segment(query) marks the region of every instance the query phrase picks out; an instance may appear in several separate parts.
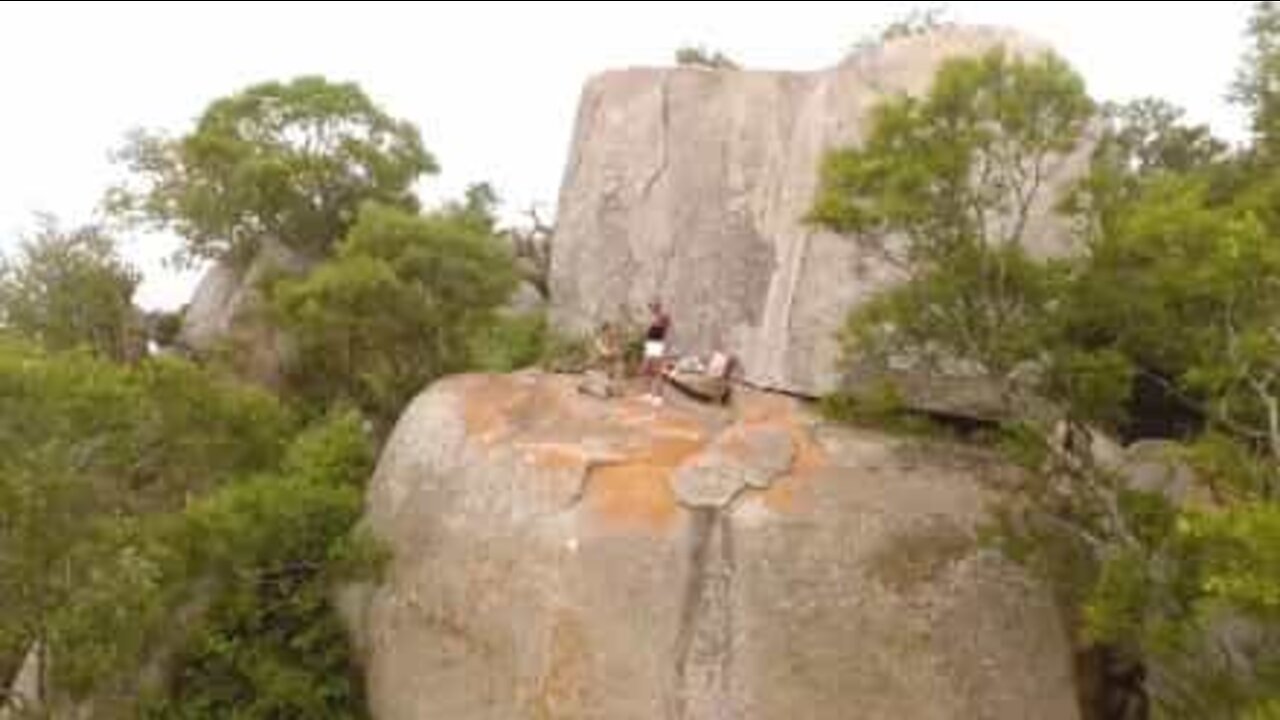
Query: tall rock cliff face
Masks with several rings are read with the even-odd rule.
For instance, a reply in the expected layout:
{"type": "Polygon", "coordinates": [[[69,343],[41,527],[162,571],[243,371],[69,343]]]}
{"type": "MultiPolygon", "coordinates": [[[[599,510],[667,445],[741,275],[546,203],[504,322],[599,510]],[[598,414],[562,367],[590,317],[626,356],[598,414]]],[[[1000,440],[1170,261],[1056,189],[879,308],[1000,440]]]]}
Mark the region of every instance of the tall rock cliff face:
{"type": "MultiPolygon", "coordinates": [[[[712,71],[703,68],[641,69],[605,73],[592,79],[584,90],[560,200],[550,276],[554,316],[562,326],[581,332],[628,310],[635,317],[651,298],[662,298],[675,315],[674,344],[682,351],[730,350],[742,360],[746,379],[760,386],[808,394],[830,391],[837,383],[835,333],[850,308],[894,282],[894,272],[851,239],[816,230],[802,222],[816,191],[820,159],[832,147],[856,144],[868,131],[869,110],[888,95],[925,92],[937,68],[948,58],[978,54],[1001,45],[1016,53],[1037,53],[1045,48],[1019,35],[990,28],[947,28],[931,34],[901,39],[855,55],[834,69],[810,73],[712,71]]],[[[1048,178],[1045,200],[1034,207],[1030,227],[1033,249],[1043,254],[1061,253],[1067,245],[1064,229],[1052,214],[1050,196],[1082,171],[1088,153],[1083,150],[1057,164],[1048,178]]]]}
{"type": "MultiPolygon", "coordinates": [[[[380,586],[345,596],[365,662],[371,707],[377,720],[455,719],[460,720],[900,720],[1079,720],[1070,646],[1048,592],[976,542],[976,532],[1009,469],[979,451],[827,425],[790,396],[742,389],[727,408],[678,401],[656,408],[635,397],[601,401],[579,393],[575,377],[526,373],[509,376],[461,376],[438,382],[412,402],[389,440],[369,489],[368,525],[392,551],[389,569],[380,586]]],[[[943,59],[1004,45],[1019,53],[1040,49],[1016,35],[993,30],[953,29],[864,52],[831,71],[808,74],[669,69],[608,72],[587,84],[561,200],[551,268],[552,313],[562,326],[584,330],[661,297],[675,313],[674,343],[683,351],[729,348],[757,385],[809,394],[836,384],[834,332],[850,308],[896,281],[891,271],[851,241],[804,226],[824,151],[862,138],[869,110],[888,93],[924,91],[943,59]]],[[[1031,236],[1041,254],[1064,252],[1069,246],[1046,201],[1033,209],[1031,236]]],[[[1084,151],[1056,167],[1048,184],[1059,186],[1081,169],[1084,151]]]]}
{"type": "Polygon", "coordinates": [[[636,397],[604,401],[579,394],[574,377],[531,374],[466,376],[440,381],[414,401],[395,428],[370,486],[368,520],[393,553],[385,579],[357,612],[373,714],[379,720],[656,720],[1025,720],[1078,720],[1069,649],[1057,614],[1046,591],[976,543],[975,530],[1004,470],[973,450],[827,426],[790,398],[743,390],[728,409],[675,401],[657,409],[636,397]]]}

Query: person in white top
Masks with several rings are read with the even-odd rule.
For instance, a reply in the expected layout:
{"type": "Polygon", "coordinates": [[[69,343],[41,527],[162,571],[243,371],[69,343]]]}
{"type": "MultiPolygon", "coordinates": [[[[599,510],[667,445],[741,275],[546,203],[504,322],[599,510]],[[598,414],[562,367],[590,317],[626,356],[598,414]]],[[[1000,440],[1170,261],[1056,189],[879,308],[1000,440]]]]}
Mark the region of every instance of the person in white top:
{"type": "Polygon", "coordinates": [[[649,386],[647,396],[654,405],[661,404],[662,376],[663,366],[666,356],[666,343],[671,327],[671,318],[665,311],[660,301],[656,299],[649,304],[651,317],[645,338],[642,372],[648,379],[649,386]]]}

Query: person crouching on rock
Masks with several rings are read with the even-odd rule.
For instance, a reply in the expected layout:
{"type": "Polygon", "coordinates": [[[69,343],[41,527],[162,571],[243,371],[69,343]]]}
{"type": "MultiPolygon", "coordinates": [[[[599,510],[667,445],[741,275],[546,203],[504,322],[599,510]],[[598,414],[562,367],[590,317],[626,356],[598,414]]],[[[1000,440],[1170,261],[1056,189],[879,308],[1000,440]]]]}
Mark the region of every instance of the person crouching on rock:
{"type": "Polygon", "coordinates": [[[649,305],[651,318],[645,337],[642,371],[648,382],[647,399],[655,405],[662,404],[662,380],[663,366],[666,354],[666,341],[671,325],[671,318],[664,310],[660,301],[655,299],[649,305]]]}
{"type": "Polygon", "coordinates": [[[622,344],[617,328],[611,322],[603,322],[599,328],[595,337],[594,350],[596,363],[600,369],[604,371],[608,379],[613,382],[621,381],[625,375],[625,361],[622,344]]]}

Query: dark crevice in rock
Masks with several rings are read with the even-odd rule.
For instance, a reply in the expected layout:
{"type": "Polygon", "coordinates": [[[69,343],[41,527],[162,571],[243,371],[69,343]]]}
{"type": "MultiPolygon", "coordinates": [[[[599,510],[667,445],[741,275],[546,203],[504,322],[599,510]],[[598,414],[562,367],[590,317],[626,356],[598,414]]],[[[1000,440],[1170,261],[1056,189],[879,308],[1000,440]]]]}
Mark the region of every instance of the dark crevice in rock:
{"type": "Polygon", "coordinates": [[[674,677],[671,701],[668,716],[673,720],[717,720],[730,717],[730,670],[732,663],[732,584],[735,568],[733,541],[728,513],[718,509],[690,509],[689,559],[676,639],[674,677]]]}
{"type": "Polygon", "coordinates": [[[670,101],[670,75],[664,75],[660,89],[660,157],[658,166],[643,184],[640,196],[641,201],[647,199],[655,185],[667,172],[669,165],[670,101]]]}
{"type": "Polygon", "coordinates": [[[560,512],[572,511],[580,505],[588,494],[597,471],[609,467],[627,464],[627,460],[609,458],[607,459],[590,459],[583,466],[577,489],[566,501],[560,512]]]}
{"type": "Polygon", "coordinates": [[[687,661],[700,608],[700,602],[706,578],[706,557],[716,516],[715,510],[703,508],[690,509],[689,551],[689,561],[680,610],[675,656],[677,681],[682,680],[687,669],[687,661]]]}
{"type": "Polygon", "coordinates": [[[1102,645],[1079,650],[1076,654],[1075,666],[1082,720],[1148,720],[1151,716],[1149,699],[1146,690],[1146,673],[1142,663],[1113,647],[1102,645]]]}
{"type": "MultiPolygon", "coordinates": [[[[664,74],[660,89],[661,96],[660,111],[660,158],[659,165],[645,182],[640,200],[647,201],[653,189],[660,180],[666,176],[671,163],[670,150],[671,139],[670,86],[672,74],[664,74]]],[[[667,237],[668,249],[662,261],[661,272],[655,276],[656,284],[655,291],[662,292],[665,284],[670,282],[672,265],[680,247],[676,237],[667,237]]]]}
{"type": "Polygon", "coordinates": [[[1133,379],[1125,409],[1128,420],[1119,430],[1119,439],[1126,444],[1143,439],[1157,438],[1178,440],[1191,437],[1203,430],[1206,420],[1203,411],[1178,389],[1175,382],[1156,372],[1140,368],[1133,379]]]}
{"type": "Polygon", "coordinates": [[[952,413],[921,411],[914,411],[917,415],[946,430],[958,439],[965,440],[980,439],[984,433],[988,433],[999,429],[1001,423],[995,420],[952,413]]]}

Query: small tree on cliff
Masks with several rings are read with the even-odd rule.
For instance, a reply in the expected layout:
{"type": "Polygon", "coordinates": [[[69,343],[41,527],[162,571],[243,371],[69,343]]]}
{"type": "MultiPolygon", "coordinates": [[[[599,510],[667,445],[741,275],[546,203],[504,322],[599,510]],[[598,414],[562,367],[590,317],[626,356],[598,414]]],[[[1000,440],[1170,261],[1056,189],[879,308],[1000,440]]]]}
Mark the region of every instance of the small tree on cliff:
{"type": "Polygon", "coordinates": [[[389,116],[355,84],[330,82],[320,77],[302,77],[287,83],[267,82],[210,103],[191,132],[176,139],[137,131],[119,155],[133,175],[133,183],[114,189],[108,198],[108,207],[123,217],[174,231],[185,240],[181,260],[217,259],[243,262],[252,257],[263,239],[274,239],[299,252],[317,256],[328,252],[354,223],[360,204],[370,201],[411,210],[418,208],[412,187],[422,174],[435,172],[436,165],[412,123],[389,116]]]}
{"type": "Polygon", "coordinates": [[[736,70],[741,69],[740,65],[725,54],[719,51],[712,51],[700,46],[686,46],[680,48],[676,51],[675,58],[678,65],[702,67],[717,70],[736,70]]]}
{"type": "Polygon", "coordinates": [[[874,48],[893,40],[927,34],[952,24],[948,18],[950,14],[948,7],[943,4],[924,7],[915,7],[884,25],[878,30],[857,40],[852,46],[852,51],[856,53],[874,48]]]}

